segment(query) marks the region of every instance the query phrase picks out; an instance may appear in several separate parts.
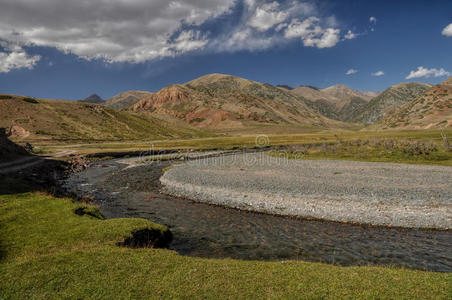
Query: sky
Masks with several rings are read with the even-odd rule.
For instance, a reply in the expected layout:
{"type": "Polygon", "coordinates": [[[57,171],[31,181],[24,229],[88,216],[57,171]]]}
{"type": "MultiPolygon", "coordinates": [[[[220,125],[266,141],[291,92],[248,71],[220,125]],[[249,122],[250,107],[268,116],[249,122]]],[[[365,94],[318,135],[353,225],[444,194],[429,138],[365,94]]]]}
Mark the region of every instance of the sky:
{"type": "Polygon", "coordinates": [[[95,93],[105,99],[127,90],[144,90],[154,92],[170,84],[183,83],[210,73],[230,74],[273,85],[282,84],[293,86],[308,85],[324,88],[336,84],[345,84],[357,90],[381,91],[400,82],[415,81],[436,84],[452,75],[452,1],[448,0],[340,0],[184,0],[0,0],[0,93],[18,94],[36,97],[78,100],[95,93]]]}

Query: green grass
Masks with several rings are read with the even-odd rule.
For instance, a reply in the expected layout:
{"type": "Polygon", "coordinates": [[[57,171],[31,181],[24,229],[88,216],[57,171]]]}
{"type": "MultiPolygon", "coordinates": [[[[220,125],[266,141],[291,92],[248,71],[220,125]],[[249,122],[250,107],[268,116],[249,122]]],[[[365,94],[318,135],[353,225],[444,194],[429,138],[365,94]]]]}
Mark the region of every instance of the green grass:
{"type": "Polygon", "coordinates": [[[343,298],[423,298],[450,299],[452,291],[452,274],[408,270],[389,267],[343,267],[325,264],[294,261],[271,262],[244,261],[228,259],[201,259],[181,256],[171,250],[146,248],[136,249],[118,247],[117,243],[123,240],[133,231],[143,228],[156,228],[160,230],[166,229],[143,219],[117,219],[103,220],[86,215],[78,216],[73,211],[81,206],[67,199],[57,199],[41,193],[30,193],[0,195],[0,299],[97,298],[115,299],[134,298],[222,298],[328,298],[332,299],[343,298]]]}
{"type": "MultiPolygon", "coordinates": [[[[104,152],[146,151],[152,149],[158,150],[165,149],[196,149],[200,150],[207,149],[229,149],[256,146],[256,138],[260,135],[258,133],[251,135],[243,135],[227,136],[209,137],[185,139],[166,139],[139,141],[103,142],[67,143],[35,143],[46,153],[52,154],[62,150],[75,150],[81,154],[88,154],[104,152]]],[[[432,140],[438,143],[441,143],[441,134],[439,130],[419,130],[417,131],[357,131],[337,132],[331,131],[327,132],[286,134],[282,131],[278,134],[273,134],[267,135],[270,146],[331,142],[335,142],[338,137],[344,140],[380,138],[385,138],[415,140],[432,140]]],[[[448,128],[445,132],[452,141],[452,130],[448,128]]]]}
{"type": "Polygon", "coordinates": [[[338,141],[331,143],[308,144],[289,147],[288,151],[271,151],[268,155],[279,157],[293,159],[329,159],[348,160],[378,162],[388,162],[452,166],[452,151],[448,151],[438,142],[421,140],[417,140],[419,147],[414,147],[417,143],[413,141],[392,139],[375,139],[371,140],[338,141]]]}

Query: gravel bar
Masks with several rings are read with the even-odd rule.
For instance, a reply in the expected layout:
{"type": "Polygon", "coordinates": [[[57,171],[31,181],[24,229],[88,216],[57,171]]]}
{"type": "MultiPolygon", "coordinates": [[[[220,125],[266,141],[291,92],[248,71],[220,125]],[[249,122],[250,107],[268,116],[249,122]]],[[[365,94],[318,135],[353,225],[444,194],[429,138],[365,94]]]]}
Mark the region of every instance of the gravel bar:
{"type": "Polygon", "coordinates": [[[439,166],[329,160],[291,160],[272,157],[264,153],[246,153],[234,155],[214,157],[186,162],[172,167],[160,179],[166,193],[178,196],[182,196],[198,201],[246,210],[282,215],[355,223],[398,227],[452,229],[452,167],[439,166]]]}

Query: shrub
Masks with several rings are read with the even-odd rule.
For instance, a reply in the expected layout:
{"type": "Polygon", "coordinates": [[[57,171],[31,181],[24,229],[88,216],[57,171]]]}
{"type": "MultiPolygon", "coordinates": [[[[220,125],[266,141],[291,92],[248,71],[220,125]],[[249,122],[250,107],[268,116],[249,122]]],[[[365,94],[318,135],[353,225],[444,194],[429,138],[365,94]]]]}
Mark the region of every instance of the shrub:
{"type": "Polygon", "coordinates": [[[23,97],[23,101],[34,104],[38,104],[39,103],[36,99],[28,97],[24,98],[23,97]]]}

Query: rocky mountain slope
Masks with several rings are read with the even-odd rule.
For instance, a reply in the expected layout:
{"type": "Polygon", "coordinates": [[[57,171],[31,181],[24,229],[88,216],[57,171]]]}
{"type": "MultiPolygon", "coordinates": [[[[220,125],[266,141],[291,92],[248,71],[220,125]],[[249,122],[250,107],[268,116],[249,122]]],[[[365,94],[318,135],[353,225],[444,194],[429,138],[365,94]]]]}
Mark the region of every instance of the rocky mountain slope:
{"type": "Polygon", "coordinates": [[[118,110],[124,109],[136,103],[140,100],[147,97],[151,96],[152,94],[151,92],[143,91],[126,91],[114,96],[110,98],[105,101],[104,105],[111,107],[118,110]]]}
{"type": "Polygon", "coordinates": [[[405,104],[395,111],[383,117],[377,126],[384,129],[389,128],[419,129],[440,128],[452,127],[452,76],[443,82],[437,85],[432,87],[411,101],[405,104]]]}
{"type": "Polygon", "coordinates": [[[264,84],[233,76],[220,74],[210,74],[191,81],[185,84],[171,85],[140,101],[130,108],[135,112],[146,112],[152,115],[164,116],[168,119],[180,121],[201,128],[209,130],[246,128],[250,126],[269,125],[286,125],[318,127],[340,126],[338,122],[327,118],[315,112],[310,108],[298,97],[282,88],[278,88],[268,84],[264,84]]]}
{"type": "Polygon", "coordinates": [[[12,95],[0,95],[0,128],[13,128],[14,130],[12,138],[25,141],[46,140],[62,141],[67,140],[90,140],[153,139],[172,137],[188,137],[197,136],[198,132],[190,129],[170,128],[163,122],[149,116],[140,116],[126,112],[118,111],[105,106],[76,101],[54,100],[44,100],[12,95]]]}
{"type": "Polygon", "coordinates": [[[365,100],[367,102],[371,100],[373,96],[369,96],[361,92],[352,89],[342,84],[338,84],[330,87],[319,90],[324,94],[326,94],[335,97],[335,98],[340,100],[339,102],[335,103],[339,108],[341,108],[351,100],[351,99],[358,98],[365,100]]]}
{"type": "Polygon", "coordinates": [[[342,121],[348,121],[355,111],[365,104],[377,93],[369,92],[362,93],[354,90],[343,85],[337,85],[323,89],[319,89],[308,86],[301,86],[289,91],[293,94],[304,99],[306,104],[315,111],[329,118],[342,121]]]}
{"type": "Polygon", "coordinates": [[[78,101],[85,103],[102,104],[106,101],[101,98],[101,97],[96,94],[93,94],[88,97],[78,101]]]}
{"type": "Polygon", "coordinates": [[[372,124],[377,122],[387,114],[389,114],[402,105],[411,101],[431,87],[432,85],[413,82],[408,83],[402,83],[389,88],[370,101],[365,105],[360,107],[351,117],[350,121],[368,124],[372,124]]]}

